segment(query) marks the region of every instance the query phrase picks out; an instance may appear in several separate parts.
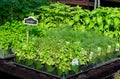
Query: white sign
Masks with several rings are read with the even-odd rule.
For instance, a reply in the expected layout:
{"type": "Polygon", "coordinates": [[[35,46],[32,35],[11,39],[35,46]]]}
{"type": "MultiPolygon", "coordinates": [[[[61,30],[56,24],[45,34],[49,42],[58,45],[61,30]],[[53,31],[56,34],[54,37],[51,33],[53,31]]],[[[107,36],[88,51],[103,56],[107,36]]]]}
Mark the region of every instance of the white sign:
{"type": "Polygon", "coordinates": [[[37,25],[38,23],[38,19],[37,21],[34,17],[30,16],[30,17],[24,19],[24,24],[31,25],[37,25]]]}

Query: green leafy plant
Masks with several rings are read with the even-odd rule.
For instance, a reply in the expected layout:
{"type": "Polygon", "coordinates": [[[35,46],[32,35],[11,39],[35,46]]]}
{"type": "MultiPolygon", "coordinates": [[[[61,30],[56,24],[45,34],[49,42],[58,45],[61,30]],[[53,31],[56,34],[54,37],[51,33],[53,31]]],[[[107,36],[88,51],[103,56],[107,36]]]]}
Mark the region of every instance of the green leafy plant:
{"type": "Polygon", "coordinates": [[[0,15],[0,25],[4,24],[6,21],[18,20],[22,20],[26,17],[29,16],[31,16],[35,13],[33,13],[36,9],[37,11],[37,8],[43,5],[49,5],[47,4],[51,2],[48,0],[1,0],[0,5],[0,10],[1,8],[0,15]]]}
{"type": "MultiPolygon", "coordinates": [[[[75,67],[71,66],[71,63],[74,58],[78,59],[79,65],[80,66],[86,66],[94,64],[98,64],[103,63],[107,61],[106,59],[107,57],[110,59],[114,58],[114,48],[120,49],[120,45],[119,47],[120,42],[119,37],[120,33],[119,24],[119,12],[120,14],[119,8],[109,8],[99,7],[98,9],[91,11],[87,10],[83,10],[80,6],[72,7],[68,6],[68,5],[57,3],[53,4],[52,2],[52,4],[44,6],[38,7],[35,9],[33,8],[37,6],[32,6],[32,4],[29,4],[29,6],[24,6],[27,8],[31,8],[33,10],[32,15],[39,20],[39,21],[38,25],[34,27],[30,27],[23,24],[23,22],[21,21],[14,20],[10,22],[6,22],[5,24],[0,26],[0,37],[1,35],[0,44],[0,49],[5,48],[3,49],[8,50],[9,44],[11,44],[11,47],[15,49],[16,59],[16,63],[21,63],[30,67],[34,65],[36,69],[40,70],[44,69],[43,70],[50,73],[54,72],[55,69],[57,69],[57,75],[60,76],[64,73],[69,76],[69,71],[74,71],[72,72],[77,73],[79,71],[77,66],[75,67]],[[27,34],[26,36],[27,28],[29,27],[29,41],[27,44],[26,39],[27,34]],[[43,68],[46,67],[45,69],[43,68]]],[[[21,19],[25,16],[23,12],[24,16],[20,15],[21,19]]],[[[119,55],[119,51],[116,51],[117,55],[119,55]]],[[[25,4],[28,2],[24,2],[21,4],[25,4]]],[[[22,11],[26,11],[23,8],[22,11]]],[[[82,71],[82,68],[80,68],[80,71],[82,71]]]]}

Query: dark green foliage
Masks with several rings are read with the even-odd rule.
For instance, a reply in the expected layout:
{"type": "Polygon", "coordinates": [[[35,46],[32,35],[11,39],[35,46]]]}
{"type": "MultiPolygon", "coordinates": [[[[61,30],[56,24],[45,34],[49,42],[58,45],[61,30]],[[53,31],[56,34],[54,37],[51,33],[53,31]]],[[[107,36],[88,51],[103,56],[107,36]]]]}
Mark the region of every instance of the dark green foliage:
{"type": "Polygon", "coordinates": [[[37,11],[37,8],[43,5],[49,4],[49,1],[47,0],[1,0],[0,3],[0,25],[6,22],[6,21],[10,21],[15,19],[18,20],[22,20],[26,17],[31,15],[31,17],[33,13],[36,9],[37,11]]]}

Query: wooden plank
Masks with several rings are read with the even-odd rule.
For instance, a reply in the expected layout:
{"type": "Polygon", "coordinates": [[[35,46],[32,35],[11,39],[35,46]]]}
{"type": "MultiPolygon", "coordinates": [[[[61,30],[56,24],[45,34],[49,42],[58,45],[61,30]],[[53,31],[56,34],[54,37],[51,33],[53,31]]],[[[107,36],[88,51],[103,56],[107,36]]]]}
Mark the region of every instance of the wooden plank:
{"type": "Polygon", "coordinates": [[[103,79],[107,77],[111,76],[115,73],[120,69],[120,60],[115,60],[117,61],[114,61],[110,63],[104,65],[94,69],[92,69],[86,72],[79,74],[78,73],[78,77],[77,75],[73,77],[69,78],[72,79],[103,79]]]}
{"type": "Polygon", "coordinates": [[[58,78],[53,77],[49,75],[44,75],[46,74],[36,72],[32,70],[21,67],[15,65],[10,62],[8,62],[0,61],[0,71],[8,74],[19,78],[20,79],[55,79],[53,78],[58,79],[58,78]]]}
{"type": "Polygon", "coordinates": [[[60,2],[66,4],[75,5],[88,6],[94,6],[94,2],[89,2],[89,0],[54,0],[54,2],[60,2]]]}
{"type": "Polygon", "coordinates": [[[120,2],[120,0],[105,0],[103,1],[115,2],[120,2]]]}
{"type": "MultiPolygon", "coordinates": [[[[19,66],[16,65],[11,62],[7,62],[2,60],[0,62],[0,71],[6,73],[10,75],[12,75],[19,78],[20,79],[62,79],[60,78],[56,78],[52,76],[41,73],[39,73],[33,70],[29,69],[19,66]]],[[[105,78],[105,77],[110,75],[114,73],[118,70],[120,69],[120,59],[118,59],[116,60],[111,62],[103,65],[99,67],[91,69],[91,70],[78,74],[74,75],[76,76],[72,76],[70,77],[65,79],[101,79],[105,78]]]]}

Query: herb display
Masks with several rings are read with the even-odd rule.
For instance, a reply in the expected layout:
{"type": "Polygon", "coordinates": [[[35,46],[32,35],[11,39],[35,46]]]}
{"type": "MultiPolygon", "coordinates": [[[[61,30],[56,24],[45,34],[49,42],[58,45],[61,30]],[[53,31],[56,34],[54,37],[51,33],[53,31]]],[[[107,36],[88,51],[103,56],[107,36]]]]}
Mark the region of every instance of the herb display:
{"type": "Polygon", "coordinates": [[[88,68],[91,68],[88,66],[92,65],[96,65],[101,63],[105,63],[106,61],[114,58],[120,55],[119,48],[120,50],[120,45],[119,47],[120,42],[119,38],[120,36],[119,17],[120,13],[120,9],[118,8],[99,7],[98,9],[91,11],[82,9],[80,6],[72,7],[62,4],[58,3],[52,4],[54,3],[45,6],[37,7],[38,8],[33,11],[34,15],[38,20],[38,25],[34,27],[35,26],[30,27],[25,25],[22,21],[14,20],[10,22],[6,22],[6,23],[0,26],[0,53],[2,53],[2,49],[3,49],[8,52],[9,47],[11,47],[16,55],[16,62],[36,69],[55,74],[59,76],[60,76],[64,73],[67,75],[81,71],[81,72],[88,68]],[[77,64],[73,64],[72,61],[76,58],[77,64]],[[27,36],[28,28],[29,27],[29,37],[27,40],[27,36]],[[86,68],[84,67],[82,66],[86,66],[86,68]]]}

